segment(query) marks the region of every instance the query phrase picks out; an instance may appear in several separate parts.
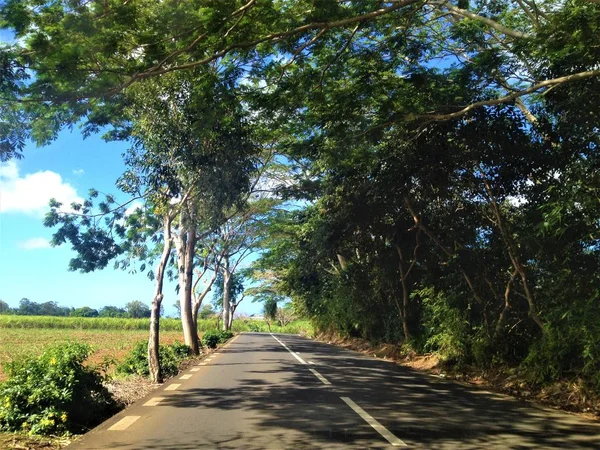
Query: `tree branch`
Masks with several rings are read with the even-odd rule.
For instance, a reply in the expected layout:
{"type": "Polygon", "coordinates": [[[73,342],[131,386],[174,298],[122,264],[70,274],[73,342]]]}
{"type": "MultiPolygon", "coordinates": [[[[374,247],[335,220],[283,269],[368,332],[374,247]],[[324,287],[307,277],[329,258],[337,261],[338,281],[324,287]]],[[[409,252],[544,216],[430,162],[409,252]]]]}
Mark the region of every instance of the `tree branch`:
{"type": "MultiPolygon", "coordinates": [[[[600,76],[600,70],[591,70],[553,79],[542,81],[526,89],[515,92],[505,96],[494,99],[481,101],[473,103],[455,112],[447,114],[426,114],[414,116],[415,119],[423,118],[432,121],[444,121],[454,119],[462,116],[477,108],[485,106],[490,106],[508,103],[535,92],[548,87],[553,87],[570,82],[582,80],[594,77],[600,76]]],[[[389,126],[397,121],[391,121],[382,126],[389,126]]]]}
{"type": "Polygon", "coordinates": [[[473,13],[469,11],[454,6],[446,1],[430,1],[429,4],[436,5],[440,7],[443,7],[449,10],[454,14],[484,23],[494,29],[508,36],[518,39],[529,38],[530,36],[507,27],[491,19],[473,13]]]}

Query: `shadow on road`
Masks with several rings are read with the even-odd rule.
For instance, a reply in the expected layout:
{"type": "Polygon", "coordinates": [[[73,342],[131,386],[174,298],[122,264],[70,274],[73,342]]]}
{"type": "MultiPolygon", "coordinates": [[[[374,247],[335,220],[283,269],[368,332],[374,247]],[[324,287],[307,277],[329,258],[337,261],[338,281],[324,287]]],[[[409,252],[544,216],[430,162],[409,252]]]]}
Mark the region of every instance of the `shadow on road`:
{"type": "MultiPolygon", "coordinates": [[[[263,334],[259,339],[225,349],[224,354],[260,352],[265,356],[256,364],[248,364],[235,389],[198,388],[168,398],[166,405],[178,408],[208,408],[216,410],[244,410],[252,412],[253,426],[262,429],[286,429],[300,431],[307,438],[305,442],[295,441],[296,448],[309,448],[313,440],[349,443],[365,439],[383,447],[389,447],[385,441],[363,422],[340,400],[341,396],[350,397],[393,433],[414,448],[527,448],[600,449],[600,426],[569,415],[539,408],[517,400],[465,387],[336,347],[291,336],[279,337],[304,359],[316,363],[309,366],[300,364],[275,340],[265,342],[263,334]],[[334,385],[326,387],[309,371],[309,367],[316,369],[334,385]],[[330,423],[336,423],[334,431],[330,423]]],[[[216,370],[220,363],[217,359],[210,370],[216,370]]],[[[246,441],[249,449],[253,442],[246,441]]]]}

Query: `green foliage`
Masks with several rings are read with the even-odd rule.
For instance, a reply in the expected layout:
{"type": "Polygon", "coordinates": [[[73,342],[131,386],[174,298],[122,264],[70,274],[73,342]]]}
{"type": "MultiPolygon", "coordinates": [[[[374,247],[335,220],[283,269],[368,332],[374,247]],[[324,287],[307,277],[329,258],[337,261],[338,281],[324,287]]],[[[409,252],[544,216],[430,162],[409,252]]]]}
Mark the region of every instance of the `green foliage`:
{"type": "Polygon", "coordinates": [[[215,311],[212,306],[213,305],[205,304],[200,309],[198,313],[198,318],[201,320],[205,320],[209,318],[211,316],[215,314],[215,311]]]}
{"type": "Polygon", "coordinates": [[[151,314],[150,308],[147,305],[140,301],[135,300],[127,303],[125,308],[129,317],[134,318],[149,318],[151,314]]]}
{"type": "Polygon", "coordinates": [[[0,314],[10,314],[12,311],[9,305],[5,302],[6,301],[0,300],[0,314]]]}
{"type": "MultiPolygon", "coordinates": [[[[176,342],[168,346],[163,345],[159,346],[159,360],[163,377],[170,377],[174,376],[178,373],[180,362],[189,356],[190,352],[189,346],[176,342]]],[[[143,341],[138,343],[132,351],[122,363],[117,366],[117,372],[123,374],[135,374],[143,376],[149,376],[148,356],[148,341],[143,341]]]]}
{"type": "Polygon", "coordinates": [[[202,345],[203,345],[209,348],[216,348],[218,343],[221,342],[221,335],[219,331],[213,330],[209,330],[204,333],[201,339],[202,345]]]}
{"type": "Polygon", "coordinates": [[[424,288],[414,291],[414,296],[420,298],[423,310],[422,314],[423,338],[424,342],[423,347],[424,351],[439,353],[442,359],[453,362],[464,362],[469,355],[469,343],[471,338],[469,334],[469,324],[466,311],[451,306],[443,293],[436,293],[433,288],[424,288]]]}
{"type": "Polygon", "coordinates": [[[220,343],[224,343],[228,340],[232,338],[234,335],[235,334],[231,331],[227,330],[221,330],[219,333],[219,341],[220,343]]]}
{"type": "Polygon", "coordinates": [[[277,300],[273,298],[267,298],[264,302],[263,306],[263,310],[265,317],[271,320],[275,320],[277,312],[277,300]]]}
{"type": "Polygon", "coordinates": [[[91,351],[89,346],[81,344],[69,344],[48,348],[39,358],[29,358],[13,362],[7,365],[8,380],[0,385],[0,430],[11,431],[24,431],[34,434],[55,434],[65,432],[80,432],[94,426],[115,410],[115,404],[102,384],[102,377],[93,368],[83,365],[91,351]]]}
{"type": "Polygon", "coordinates": [[[88,307],[83,307],[79,308],[76,308],[71,311],[70,316],[75,317],[97,317],[99,316],[99,312],[95,309],[88,307]]]}
{"type": "MultiPolygon", "coordinates": [[[[262,326],[261,328],[260,324],[253,322],[249,322],[247,326],[248,326],[248,331],[255,332],[261,332],[263,331],[262,326]]],[[[264,331],[268,331],[266,330],[264,330],[264,331]]]]}

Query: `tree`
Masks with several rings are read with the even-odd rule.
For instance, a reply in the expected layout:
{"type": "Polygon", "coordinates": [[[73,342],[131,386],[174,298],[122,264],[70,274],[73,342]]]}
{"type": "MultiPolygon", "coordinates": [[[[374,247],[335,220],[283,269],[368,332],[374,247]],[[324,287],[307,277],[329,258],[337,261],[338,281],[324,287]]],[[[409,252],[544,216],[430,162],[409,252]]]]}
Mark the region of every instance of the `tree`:
{"type": "Polygon", "coordinates": [[[125,309],[113,306],[104,306],[98,311],[99,315],[99,317],[111,317],[120,318],[125,317],[127,316],[127,312],[125,309]]]}
{"type": "Polygon", "coordinates": [[[207,304],[206,304],[204,305],[203,305],[199,312],[198,316],[200,319],[205,320],[209,318],[215,314],[215,311],[211,305],[207,304]]]}
{"type": "Polygon", "coordinates": [[[136,261],[142,260],[141,271],[146,270],[146,261],[159,260],[155,272],[148,273],[156,282],[156,290],[152,304],[149,354],[152,377],[158,376],[158,319],[162,298],[163,279],[168,270],[167,265],[176,257],[182,323],[185,343],[197,354],[200,348],[193,315],[192,296],[197,245],[223,221],[225,209],[231,208],[248,186],[250,175],[254,167],[253,155],[256,147],[250,136],[239,102],[228,87],[231,81],[222,82],[213,67],[201,73],[182,75],[174,74],[137,85],[129,91],[128,105],[107,135],[112,139],[130,139],[134,144],[126,156],[128,169],[118,182],[118,187],[134,199],[119,205],[112,195],[98,205],[99,213],[92,212],[97,191],[92,191],[89,199],[81,205],[72,205],[75,214],[60,213],[60,205],[54,202],[45,222],[47,226],[62,225],[52,241],[57,245],[69,241],[78,254],[70,263],[71,269],[85,272],[102,268],[111,260],[119,258],[118,266],[127,270],[136,261]],[[145,201],[144,207],[125,217],[126,205],[135,200],[145,201]],[[148,242],[157,243],[151,247],[148,242]]]}
{"type": "Polygon", "coordinates": [[[263,307],[263,311],[264,317],[269,329],[269,333],[271,330],[271,323],[276,320],[277,314],[277,301],[273,298],[269,298],[264,301],[263,307]]]}
{"type": "Polygon", "coordinates": [[[128,316],[132,318],[149,318],[151,315],[151,311],[149,307],[140,301],[134,300],[135,301],[128,302],[125,306],[128,316]]]}
{"type": "Polygon", "coordinates": [[[293,321],[296,317],[292,305],[288,303],[285,305],[277,308],[276,318],[280,326],[284,327],[293,321]]]}
{"type": "Polygon", "coordinates": [[[77,308],[73,309],[70,313],[70,316],[77,317],[97,317],[99,316],[99,312],[95,309],[86,306],[86,307],[77,308]]]}
{"type": "MultiPolygon", "coordinates": [[[[231,329],[233,318],[235,311],[239,305],[245,298],[244,287],[244,277],[238,273],[233,273],[230,277],[228,284],[224,283],[224,277],[223,272],[218,272],[218,273],[215,283],[215,290],[213,296],[213,303],[222,306],[223,304],[224,294],[223,289],[227,286],[229,290],[227,296],[229,304],[229,315],[227,329],[231,329]]],[[[212,306],[208,305],[211,311],[212,311],[212,306]]]]}
{"type": "Polygon", "coordinates": [[[11,313],[11,309],[7,302],[0,300],[0,314],[9,314],[11,313]]]}

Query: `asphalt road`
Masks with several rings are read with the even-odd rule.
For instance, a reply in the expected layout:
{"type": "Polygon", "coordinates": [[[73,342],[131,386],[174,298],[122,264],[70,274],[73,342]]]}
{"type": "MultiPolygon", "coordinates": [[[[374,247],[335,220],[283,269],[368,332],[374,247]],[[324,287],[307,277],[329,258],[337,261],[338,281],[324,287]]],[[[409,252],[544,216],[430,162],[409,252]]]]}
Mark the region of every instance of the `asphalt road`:
{"type": "Polygon", "coordinates": [[[464,386],[353,352],[296,336],[244,333],[210,359],[180,375],[129,408],[110,419],[67,448],[72,449],[326,449],[405,448],[448,449],[523,449],[527,448],[600,449],[600,424],[572,415],[534,406],[511,398],[464,386]]]}

